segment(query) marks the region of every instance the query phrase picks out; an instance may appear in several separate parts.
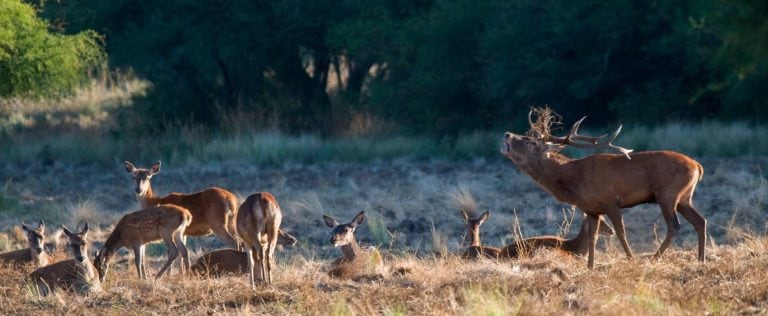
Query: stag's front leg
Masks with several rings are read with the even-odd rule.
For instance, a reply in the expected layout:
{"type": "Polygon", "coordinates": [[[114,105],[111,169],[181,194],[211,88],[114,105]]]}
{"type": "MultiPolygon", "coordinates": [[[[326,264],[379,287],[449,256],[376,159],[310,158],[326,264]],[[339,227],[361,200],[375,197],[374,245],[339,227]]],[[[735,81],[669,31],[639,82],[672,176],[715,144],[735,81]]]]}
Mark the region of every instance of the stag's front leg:
{"type": "Polygon", "coordinates": [[[624,223],[620,208],[609,209],[606,214],[614,226],[617,237],[621,243],[628,258],[633,258],[633,253],[628,243],[626,236],[624,223]]]}

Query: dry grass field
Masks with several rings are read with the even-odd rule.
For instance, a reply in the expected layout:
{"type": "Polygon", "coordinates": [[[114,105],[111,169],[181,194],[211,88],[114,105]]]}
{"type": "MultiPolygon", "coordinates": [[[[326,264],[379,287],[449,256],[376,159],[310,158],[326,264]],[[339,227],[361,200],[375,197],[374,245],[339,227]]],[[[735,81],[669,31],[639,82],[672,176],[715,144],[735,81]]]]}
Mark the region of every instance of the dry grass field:
{"type": "MultiPolygon", "coordinates": [[[[27,276],[31,269],[0,268],[0,314],[340,314],[347,315],[394,314],[764,314],[768,313],[768,216],[766,170],[768,159],[761,157],[700,159],[706,171],[695,195],[695,203],[709,221],[708,263],[696,262],[692,226],[682,219],[682,230],[661,261],[650,259],[666,229],[657,205],[644,205],[624,211],[629,239],[639,258],[627,261],[615,237],[599,243],[596,269],[588,272],[585,259],[565,256],[546,249],[519,260],[499,262],[464,262],[455,255],[461,248],[465,230],[458,209],[491,210],[491,218],[483,227],[483,244],[498,246],[511,243],[517,238],[545,234],[575,235],[572,211],[549,196],[507,161],[490,159],[467,161],[412,161],[408,159],[362,163],[285,164],[265,167],[237,162],[166,164],[152,182],[157,193],[190,192],[214,185],[225,187],[243,197],[260,190],[272,191],[284,210],[283,228],[300,239],[296,247],[279,249],[274,285],[250,290],[246,276],[217,279],[183,278],[175,273],[158,281],[138,281],[130,252],[121,251],[100,292],[81,297],[65,292],[41,299],[30,286],[27,276]],[[341,254],[328,244],[329,230],[322,222],[322,213],[347,222],[362,209],[368,217],[356,234],[361,243],[380,247],[390,272],[386,275],[355,280],[334,280],[324,273],[325,266],[341,254]]],[[[51,227],[61,223],[74,226],[85,220],[97,228],[91,238],[97,250],[120,215],[139,208],[120,160],[110,167],[64,164],[19,166],[6,165],[2,171],[5,183],[0,192],[0,252],[16,249],[22,245],[17,225],[20,218],[31,222],[44,217],[51,227]]],[[[223,245],[213,237],[188,238],[193,258],[223,245]]],[[[160,244],[148,248],[152,276],[164,260],[165,248],[160,244]]],[[[135,161],[138,165],[148,166],[152,161],[135,161]]]]}

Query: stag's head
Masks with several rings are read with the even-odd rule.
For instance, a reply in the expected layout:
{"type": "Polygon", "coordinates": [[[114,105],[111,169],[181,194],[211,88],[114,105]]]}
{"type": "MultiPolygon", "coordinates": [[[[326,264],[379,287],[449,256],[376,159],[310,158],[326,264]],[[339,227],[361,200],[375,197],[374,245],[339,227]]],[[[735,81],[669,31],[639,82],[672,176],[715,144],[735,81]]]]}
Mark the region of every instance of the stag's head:
{"type": "Polygon", "coordinates": [[[136,194],[140,195],[144,195],[148,190],[150,186],[150,180],[155,174],[159,173],[161,164],[159,161],[155,163],[148,169],[142,168],[138,168],[130,162],[124,160],[124,166],[127,172],[131,174],[132,180],[133,188],[136,194]]]}
{"type": "Polygon", "coordinates": [[[550,157],[551,153],[557,153],[567,146],[592,149],[608,149],[620,152],[630,159],[629,153],[633,150],[611,144],[621,131],[622,126],[612,133],[596,137],[580,135],[578,131],[581,124],[586,118],[586,116],[574,123],[568,135],[561,137],[552,136],[550,132],[552,125],[559,124],[559,117],[548,108],[538,108],[529,112],[528,120],[530,129],[526,135],[519,135],[509,132],[504,133],[503,143],[501,147],[501,153],[520,166],[526,166],[531,162],[550,157]],[[536,122],[532,118],[534,112],[537,116],[536,122]]]}
{"type": "Polygon", "coordinates": [[[73,256],[78,262],[83,263],[88,260],[87,253],[87,236],[89,227],[87,221],[79,232],[73,232],[63,225],[61,226],[64,232],[68,238],[68,246],[72,252],[73,256]]]}
{"type": "Polygon", "coordinates": [[[29,249],[32,251],[33,255],[36,255],[42,253],[44,248],[45,235],[45,223],[41,220],[37,228],[32,228],[21,222],[22,227],[25,232],[29,249]]]}
{"type": "Polygon", "coordinates": [[[333,229],[331,235],[330,242],[336,247],[338,247],[356,243],[354,235],[355,229],[364,221],[364,212],[360,211],[350,223],[342,224],[327,215],[322,215],[327,226],[333,229]]]}

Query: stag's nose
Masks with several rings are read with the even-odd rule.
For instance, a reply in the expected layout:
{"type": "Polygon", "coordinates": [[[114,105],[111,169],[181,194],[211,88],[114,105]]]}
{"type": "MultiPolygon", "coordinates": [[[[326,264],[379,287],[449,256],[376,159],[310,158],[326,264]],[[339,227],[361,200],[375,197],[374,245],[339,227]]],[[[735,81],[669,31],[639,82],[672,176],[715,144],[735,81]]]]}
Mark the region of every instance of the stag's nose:
{"type": "Polygon", "coordinates": [[[137,187],[135,190],[135,193],[139,194],[140,192],[141,194],[140,188],[137,187]]]}
{"type": "Polygon", "coordinates": [[[80,262],[84,262],[84,257],[82,256],[76,256],[76,260],[80,262]]]}
{"type": "Polygon", "coordinates": [[[38,253],[42,253],[43,251],[44,250],[40,247],[39,247],[34,250],[38,253]]]}
{"type": "Polygon", "coordinates": [[[504,136],[504,139],[509,139],[513,137],[513,134],[509,132],[506,132],[504,136]]]}

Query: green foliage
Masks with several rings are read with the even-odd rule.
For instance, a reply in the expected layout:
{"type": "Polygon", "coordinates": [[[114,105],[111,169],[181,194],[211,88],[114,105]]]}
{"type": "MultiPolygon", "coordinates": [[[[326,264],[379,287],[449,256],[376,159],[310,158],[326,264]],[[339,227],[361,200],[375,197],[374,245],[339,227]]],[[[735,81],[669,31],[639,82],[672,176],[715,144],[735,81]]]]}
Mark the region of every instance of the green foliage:
{"type": "Polygon", "coordinates": [[[180,124],[205,124],[209,129],[230,132],[232,116],[245,112],[253,129],[349,135],[358,117],[373,117],[380,130],[453,136],[476,130],[523,128],[528,107],[549,104],[570,121],[589,114],[589,126],[626,123],[653,125],[667,121],[694,121],[720,119],[760,122],[768,118],[768,92],[764,88],[768,75],[768,5],[763,1],[713,1],[709,0],[645,2],[622,0],[598,1],[427,1],[372,0],[354,1],[230,1],[226,3],[177,0],[149,3],[124,0],[106,1],[73,0],[45,3],[45,16],[66,22],[69,31],[93,29],[106,35],[111,66],[132,69],[155,86],[137,105],[135,113],[123,113],[124,129],[147,135],[180,124]]]}
{"type": "Polygon", "coordinates": [[[92,72],[102,66],[105,59],[100,36],[95,32],[86,30],[74,35],[65,35],[49,31],[47,22],[38,18],[34,9],[18,0],[2,0],[0,4],[0,97],[31,96],[46,96],[70,93],[88,81],[92,72]]]}

